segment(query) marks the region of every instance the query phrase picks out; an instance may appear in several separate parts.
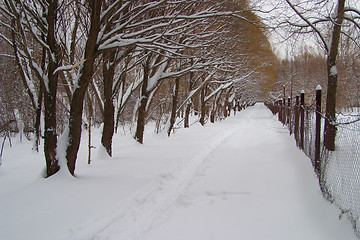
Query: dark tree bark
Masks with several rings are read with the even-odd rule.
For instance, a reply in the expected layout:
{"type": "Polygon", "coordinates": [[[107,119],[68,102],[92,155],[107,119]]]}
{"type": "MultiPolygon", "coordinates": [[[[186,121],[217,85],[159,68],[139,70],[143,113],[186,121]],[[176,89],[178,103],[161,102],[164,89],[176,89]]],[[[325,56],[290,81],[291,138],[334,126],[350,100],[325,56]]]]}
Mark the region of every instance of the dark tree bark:
{"type": "Polygon", "coordinates": [[[57,44],[55,35],[56,33],[56,29],[57,13],[58,5],[57,1],[49,1],[48,9],[48,13],[46,17],[48,25],[48,30],[46,38],[46,42],[54,56],[49,56],[48,71],[48,84],[47,89],[45,86],[46,91],[44,91],[44,107],[45,111],[44,115],[45,127],[44,137],[45,135],[44,148],[44,152],[46,160],[47,172],[47,177],[48,177],[54,174],[60,169],[57,158],[56,154],[57,142],[57,134],[56,130],[57,126],[56,121],[56,99],[58,79],[58,73],[55,73],[56,68],[58,67],[61,59],[60,52],[60,48],[57,44]]]}
{"type": "Polygon", "coordinates": [[[206,96],[205,89],[207,87],[205,87],[201,90],[200,97],[201,109],[200,124],[204,126],[205,124],[206,107],[205,100],[205,94],[206,96]]]}
{"type": "Polygon", "coordinates": [[[38,101],[36,109],[36,116],[34,125],[35,133],[35,142],[34,147],[35,151],[39,152],[39,148],[41,133],[41,115],[42,109],[43,93],[43,89],[42,85],[40,85],[38,99],[38,101]]]}
{"type": "Polygon", "coordinates": [[[186,106],[185,115],[184,128],[189,128],[189,119],[191,108],[191,102],[188,102],[186,106]]]}
{"type": "MultiPolygon", "coordinates": [[[[36,108],[36,116],[34,125],[35,131],[35,140],[34,147],[37,152],[39,152],[39,148],[41,135],[41,117],[43,100],[44,88],[43,84],[40,84],[39,89],[38,100],[36,108]]],[[[42,52],[42,56],[41,65],[43,71],[45,71],[46,57],[46,50],[43,46],[42,52]]],[[[45,37],[43,33],[42,35],[42,39],[45,43],[45,37]]]]}
{"type": "Polygon", "coordinates": [[[149,70],[150,72],[149,66],[149,62],[147,61],[144,66],[144,73],[141,91],[140,98],[140,102],[138,110],[137,126],[135,136],[135,140],[142,144],[143,142],[143,137],[145,124],[146,114],[146,107],[148,102],[149,94],[151,94],[147,91],[149,76],[149,70]]]}
{"type": "MultiPolygon", "coordinates": [[[[191,102],[190,99],[186,105],[185,115],[184,128],[189,128],[189,119],[191,108],[192,103],[191,102]]],[[[194,85],[194,73],[192,72],[190,72],[190,74],[188,82],[188,93],[190,94],[193,89],[194,85]]],[[[190,58],[190,62],[191,66],[193,64],[193,60],[191,59],[190,58]]]]}
{"type": "Polygon", "coordinates": [[[211,123],[214,123],[215,121],[215,117],[219,107],[218,106],[221,99],[222,92],[221,92],[217,94],[214,101],[213,106],[213,107],[210,118],[211,123]]]}
{"type": "Polygon", "coordinates": [[[114,68],[115,65],[110,63],[113,63],[115,55],[114,50],[113,52],[106,54],[106,60],[103,66],[103,70],[104,92],[104,122],[101,143],[105,148],[110,157],[112,154],[112,140],[114,133],[114,112],[115,110],[112,97],[113,83],[115,69],[114,68]]]}
{"type": "Polygon", "coordinates": [[[215,122],[216,108],[216,102],[214,102],[212,111],[211,112],[210,118],[210,122],[213,123],[215,122]]]}
{"type": "Polygon", "coordinates": [[[171,133],[172,130],[176,119],[177,106],[178,100],[178,96],[180,85],[180,79],[178,76],[175,80],[175,84],[174,86],[172,108],[170,118],[170,125],[167,132],[169,137],[170,137],[171,133]]]}
{"type": "Polygon", "coordinates": [[[228,110],[227,109],[228,103],[226,99],[223,107],[223,112],[224,118],[227,118],[228,116],[228,110]]]}
{"type": "Polygon", "coordinates": [[[345,0],[338,0],[338,6],[337,19],[336,17],[332,36],[332,40],[328,57],[327,61],[328,81],[327,93],[326,106],[326,116],[324,134],[324,144],[327,149],[331,151],[335,151],[335,146],[336,128],[335,124],[336,120],[336,103],[337,81],[338,75],[336,67],[336,60],[338,53],[339,44],[341,31],[341,27],[343,22],[344,16],[344,10],[345,0]]]}
{"type": "Polygon", "coordinates": [[[78,86],[75,90],[70,104],[69,128],[68,143],[66,151],[66,156],[68,168],[70,173],[74,176],[77,156],[79,148],[81,136],[81,127],[82,121],[83,105],[85,93],[90,82],[91,81],[94,69],[94,62],[97,55],[97,40],[98,34],[100,30],[100,15],[102,0],[94,0],[89,2],[89,6],[91,11],[90,22],[91,20],[89,35],[86,43],[84,56],[86,61],[83,64],[79,74],[78,86]]]}

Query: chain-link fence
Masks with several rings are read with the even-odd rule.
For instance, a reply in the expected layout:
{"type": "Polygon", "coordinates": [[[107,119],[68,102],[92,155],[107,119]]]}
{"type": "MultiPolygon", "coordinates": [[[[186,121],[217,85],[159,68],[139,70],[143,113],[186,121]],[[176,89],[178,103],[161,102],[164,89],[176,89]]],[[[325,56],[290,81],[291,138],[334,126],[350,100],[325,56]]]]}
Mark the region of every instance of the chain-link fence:
{"type": "Polygon", "coordinates": [[[310,158],[314,167],[314,170],[318,177],[321,190],[326,199],[337,206],[341,211],[339,218],[348,217],[352,224],[357,237],[360,239],[360,152],[360,109],[354,109],[343,114],[337,114],[337,119],[335,124],[337,129],[335,141],[335,151],[329,151],[324,145],[324,130],[325,118],[321,111],[321,107],[310,107],[304,105],[304,94],[301,98],[297,97],[296,102],[293,107],[290,98],[288,101],[282,100],[266,105],[274,114],[278,114],[279,121],[288,127],[291,134],[295,137],[298,147],[304,151],[306,155],[310,158]]]}

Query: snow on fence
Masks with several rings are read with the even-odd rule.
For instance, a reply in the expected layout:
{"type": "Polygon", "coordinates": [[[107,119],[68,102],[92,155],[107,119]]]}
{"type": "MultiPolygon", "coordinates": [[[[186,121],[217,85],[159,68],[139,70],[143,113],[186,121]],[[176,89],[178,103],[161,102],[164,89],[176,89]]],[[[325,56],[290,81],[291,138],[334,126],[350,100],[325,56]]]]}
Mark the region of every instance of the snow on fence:
{"type": "Polygon", "coordinates": [[[311,159],[315,172],[318,177],[321,191],[326,199],[337,206],[341,211],[339,218],[346,216],[351,220],[356,236],[360,239],[360,149],[360,108],[353,109],[345,114],[337,114],[337,119],[336,123],[337,131],[335,142],[335,151],[328,151],[324,145],[324,127],[325,117],[322,113],[321,109],[321,88],[316,88],[316,107],[305,106],[305,96],[304,92],[295,98],[295,103],[293,106],[291,98],[279,100],[273,103],[266,103],[267,107],[272,111],[274,115],[277,114],[280,121],[289,128],[290,134],[294,135],[298,147],[311,159]]]}

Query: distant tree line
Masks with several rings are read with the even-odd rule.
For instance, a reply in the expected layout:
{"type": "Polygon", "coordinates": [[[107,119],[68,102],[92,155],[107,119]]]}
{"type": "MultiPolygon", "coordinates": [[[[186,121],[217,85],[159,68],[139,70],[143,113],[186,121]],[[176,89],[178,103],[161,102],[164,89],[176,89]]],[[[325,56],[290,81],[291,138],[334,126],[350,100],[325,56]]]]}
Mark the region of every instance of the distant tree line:
{"type": "MultiPolygon", "coordinates": [[[[271,92],[271,96],[283,98],[284,92],[284,86],[286,98],[292,96],[294,97],[304,90],[307,96],[308,105],[314,105],[315,93],[315,89],[319,84],[325,92],[323,102],[325,103],[327,81],[326,58],[321,54],[310,47],[304,47],[298,55],[292,58],[287,58],[279,61],[279,64],[276,68],[276,82],[271,92]]],[[[360,87],[360,59],[359,61],[360,53],[355,48],[352,52],[348,45],[342,45],[338,58],[338,68],[339,77],[337,97],[337,102],[336,102],[338,111],[356,107],[360,107],[360,93],[358,90],[360,87]]]]}

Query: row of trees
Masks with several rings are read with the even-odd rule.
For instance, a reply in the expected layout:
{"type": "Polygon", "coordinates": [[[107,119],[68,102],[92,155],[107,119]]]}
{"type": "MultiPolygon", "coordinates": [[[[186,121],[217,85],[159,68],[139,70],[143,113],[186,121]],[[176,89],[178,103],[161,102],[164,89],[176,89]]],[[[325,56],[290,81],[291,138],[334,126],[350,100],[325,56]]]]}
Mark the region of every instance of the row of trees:
{"type": "Polygon", "coordinates": [[[12,47],[12,53],[6,52],[16,65],[16,77],[21,80],[34,114],[34,129],[37,141],[41,135],[41,121],[44,120],[44,148],[47,176],[55,174],[60,168],[60,161],[64,160],[71,174],[74,175],[78,150],[80,145],[82,125],[92,119],[103,124],[103,129],[101,142],[110,156],[112,155],[112,139],[120,120],[128,119],[136,125],[134,136],[138,142],[143,143],[143,135],[146,122],[156,114],[158,119],[166,119],[167,131],[170,137],[176,118],[180,112],[184,112],[185,126],[189,125],[188,120],[191,110],[200,113],[200,122],[205,125],[205,119],[209,114],[212,122],[217,117],[226,115],[224,107],[258,99],[265,96],[264,92],[272,87],[275,74],[272,64],[275,60],[266,37],[259,27],[261,22],[250,9],[248,1],[238,1],[146,0],[138,1],[102,0],[82,1],[78,0],[60,1],[55,0],[37,1],[4,0],[0,7],[1,13],[2,41],[12,47]],[[58,144],[58,137],[62,133],[66,144],[58,144]],[[254,88],[254,84],[262,86],[254,88]],[[130,117],[129,109],[133,109],[130,117]]]}

